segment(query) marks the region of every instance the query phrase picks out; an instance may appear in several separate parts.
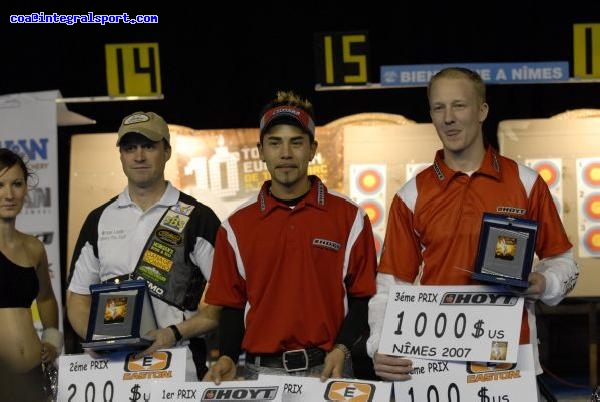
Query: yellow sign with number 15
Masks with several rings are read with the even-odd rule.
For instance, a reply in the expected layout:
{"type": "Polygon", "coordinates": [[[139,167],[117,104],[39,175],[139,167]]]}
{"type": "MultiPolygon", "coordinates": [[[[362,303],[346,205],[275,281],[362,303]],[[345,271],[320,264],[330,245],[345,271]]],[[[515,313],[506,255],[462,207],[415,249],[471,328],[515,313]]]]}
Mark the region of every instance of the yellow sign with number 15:
{"type": "Polygon", "coordinates": [[[341,32],[319,33],[314,35],[315,46],[316,74],[317,83],[325,86],[346,85],[365,85],[369,83],[369,77],[368,54],[369,50],[368,41],[368,33],[362,32],[341,32]]]}

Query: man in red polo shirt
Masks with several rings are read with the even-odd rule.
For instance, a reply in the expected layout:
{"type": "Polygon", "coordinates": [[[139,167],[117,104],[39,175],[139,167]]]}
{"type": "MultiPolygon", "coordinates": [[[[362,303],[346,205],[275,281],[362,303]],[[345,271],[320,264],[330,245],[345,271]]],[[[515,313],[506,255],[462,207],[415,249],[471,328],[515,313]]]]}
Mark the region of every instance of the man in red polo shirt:
{"type": "Polygon", "coordinates": [[[261,115],[258,150],[271,176],[263,185],[258,194],[235,211],[222,225],[217,236],[213,270],[206,296],[206,303],[222,306],[219,328],[220,357],[204,378],[217,382],[235,378],[237,360],[242,350],[246,352],[245,378],[254,379],[261,373],[330,377],[351,376],[349,351],[367,327],[368,301],[375,291],[376,254],[370,221],[366,213],[347,197],[329,191],[318,177],[308,175],[308,165],[317,151],[312,105],[292,92],[279,92],[276,99],[267,105],[261,115]]]}
{"type": "Polygon", "coordinates": [[[407,182],[397,193],[392,201],[383,249],[377,276],[377,295],[371,299],[369,309],[370,337],[367,343],[367,351],[374,359],[375,373],[384,379],[398,381],[410,379],[411,360],[377,353],[390,286],[396,284],[445,285],[461,285],[478,284],[471,276],[477,254],[482,215],[487,212],[537,221],[539,225],[534,251],[541,260],[528,277],[529,287],[521,293],[527,298],[521,329],[521,344],[532,343],[537,374],[541,373],[537,353],[537,340],[533,301],[540,300],[549,305],[556,305],[574,288],[579,272],[571,251],[572,246],[568,239],[547,186],[537,172],[501,155],[484,142],[482,125],[488,114],[484,82],[476,72],[467,69],[451,67],[440,71],[430,81],[428,91],[431,119],[444,146],[436,154],[432,165],[407,182]]]}

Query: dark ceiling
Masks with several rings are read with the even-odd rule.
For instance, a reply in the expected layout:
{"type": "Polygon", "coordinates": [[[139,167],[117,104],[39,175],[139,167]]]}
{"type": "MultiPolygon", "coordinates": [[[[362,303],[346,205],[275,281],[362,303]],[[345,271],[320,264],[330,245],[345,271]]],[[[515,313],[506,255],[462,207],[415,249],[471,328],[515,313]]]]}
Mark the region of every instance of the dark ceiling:
{"type": "MultiPolygon", "coordinates": [[[[170,122],[198,129],[211,128],[256,127],[261,106],[279,89],[294,89],[312,100],[316,108],[317,124],[324,124],[346,115],[363,112],[383,112],[401,114],[418,122],[429,122],[425,88],[331,91],[315,91],[314,32],[367,31],[369,35],[370,81],[379,82],[380,65],[495,62],[573,61],[573,23],[600,23],[600,2],[574,0],[553,8],[547,1],[519,1],[460,3],[370,1],[356,4],[329,1],[289,2],[261,2],[250,4],[221,3],[208,6],[200,2],[175,2],[150,9],[127,2],[108,11],[106,5],[67,10],[57,2],[25,2],[9,14],[27,14],[33,12],[76,14],[92,11],[98,14],[158,14],[159,24],[74,24],[11,24],[5,21],[0,93],[8,93],[59,89],[65,98],[107,95],[105,68],[104,45],[110,43],[158,42],[164,100],[153,101],[69,104],[69,108],[97,120],[97,126],[69,128],[66,132],[115,131],[124,115],[136,110],[156,110],[170,122]]],[[[505,119],[541,118],[576,108],[600,108],[600,83],[576,84],[489,85],[488,92],[491,111],[484,130],[493,143],[498,122],[505,119]]]]}

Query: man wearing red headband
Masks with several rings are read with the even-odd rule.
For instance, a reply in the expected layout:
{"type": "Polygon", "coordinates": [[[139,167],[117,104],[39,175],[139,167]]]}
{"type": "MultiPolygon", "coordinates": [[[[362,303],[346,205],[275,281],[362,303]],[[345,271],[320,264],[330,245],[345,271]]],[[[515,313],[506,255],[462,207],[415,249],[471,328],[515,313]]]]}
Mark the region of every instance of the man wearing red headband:
{"type": "Polygon", "coordinates": [[[256,379],[259,373],[329,377],[351,377],[350,349],[367,327],[367,302],[375,292],[376,252],[369,218],[361,208],[345,196],[329,192],[318,176],[308,175],[308,166],[317,151],[312,105],[292,92],[279,92],[276,98],[264,108],[260,122],[260,140],[257,145],[262,160],[266,163],[271,179],[264,183],[258,194],[232,214],[218,231],[211,282],[205,302],[223,307],[219,325],[219,344],[221,355],[204,379],[218,382],[235,378],[237,361],[242,350],[246,352],[245,379],[256,379]]]}

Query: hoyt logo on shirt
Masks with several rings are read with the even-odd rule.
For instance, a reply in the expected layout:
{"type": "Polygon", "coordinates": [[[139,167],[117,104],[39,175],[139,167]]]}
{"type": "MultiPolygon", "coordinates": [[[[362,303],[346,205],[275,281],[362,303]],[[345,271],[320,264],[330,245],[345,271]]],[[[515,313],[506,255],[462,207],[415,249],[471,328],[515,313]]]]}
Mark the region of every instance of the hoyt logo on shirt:
{"type": "Polygon", "coordinates": [[[330,240],[318,238],[314,238],[312,243],[313,245],[314,246],[332,250],[334,251],[338,251],[341,247],[340,243],[330,240]]]}
{"type": "Polygon", "coordinates": [[[496,212],[502,214],[507,214],[523,216],[527,213],[527,210],[522,208],[513,207],[507,206],[499,206],[496,208],[496,212]]]}

